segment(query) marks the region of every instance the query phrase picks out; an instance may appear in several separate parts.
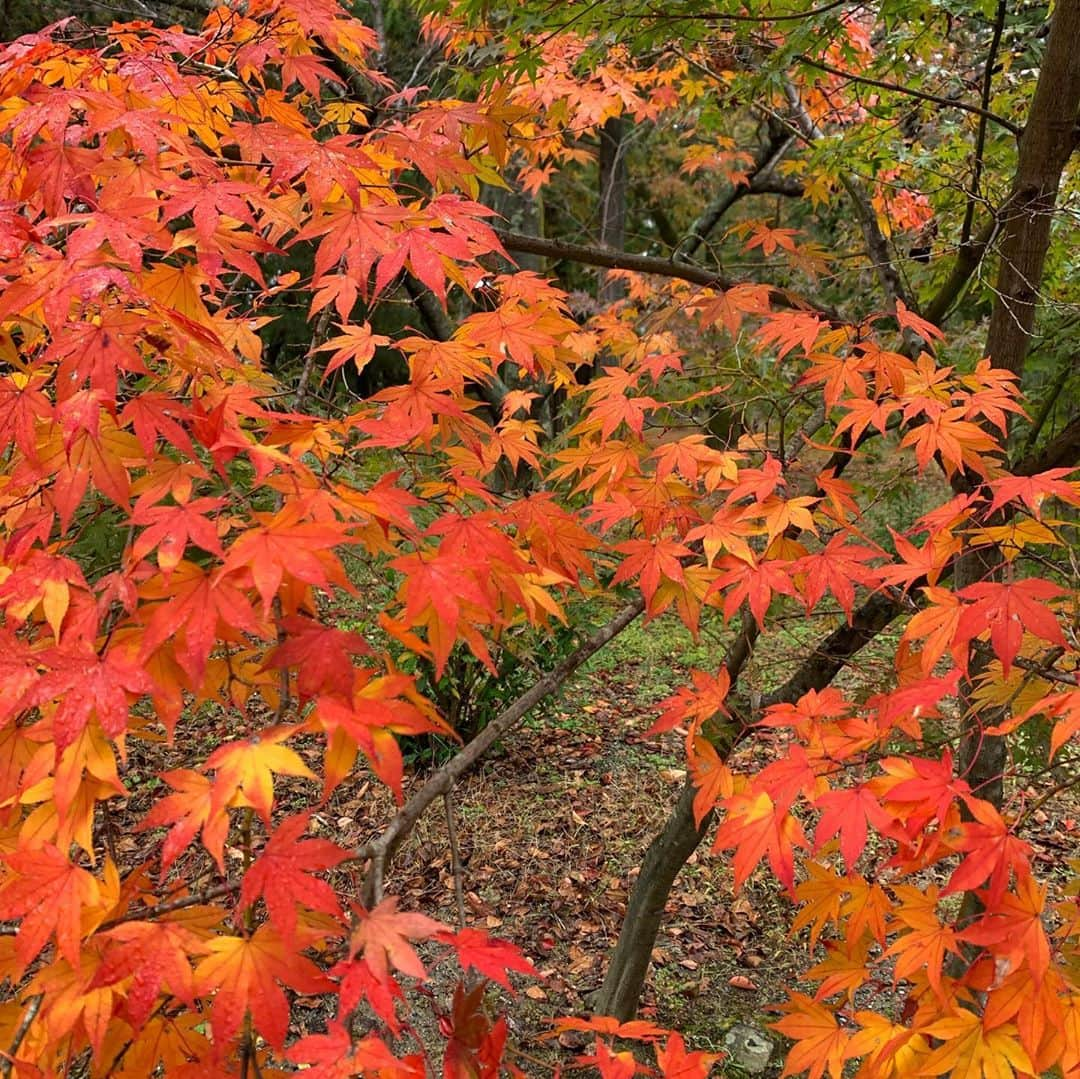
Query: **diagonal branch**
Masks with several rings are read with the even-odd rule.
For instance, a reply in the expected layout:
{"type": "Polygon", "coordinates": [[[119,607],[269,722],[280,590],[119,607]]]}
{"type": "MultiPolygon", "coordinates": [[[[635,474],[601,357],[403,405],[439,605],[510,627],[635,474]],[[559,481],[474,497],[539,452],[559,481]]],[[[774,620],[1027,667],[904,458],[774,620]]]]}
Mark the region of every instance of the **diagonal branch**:
{"type": "Polygon", "coordinates": [[[434,772],[427,781],[402,807],[378,837],[357,851],[357,857],[369,859],[370,863],[364,884],[363,902],[370,908],[382,898],[385,875],[393,856],[426,811],[436,800],[447,794],[496,742],[521,722],[536,705],[559,689],[586,661],[629,626],[644,610],[644,601],[638,597],[594,633],[493,720],[453,758],[434,772]]]}
{"type": "MultiPolygon", "coordinates": [[[[496,235],[508,251],[531,254],[610,269],[623,269],[634,272],[684,280],[706,287],[722,290],[726,290],[744,282],[732,280],[724,275],[693,264],[675,261],[669,258],[641,255],[529,236],[496,228],[496,235]]],[[[782,306],[813,311],[831,321],[839,321],[839,316],[833,309],[796,297],[780,286],[769,286],[773,299],[782,306]]]]}

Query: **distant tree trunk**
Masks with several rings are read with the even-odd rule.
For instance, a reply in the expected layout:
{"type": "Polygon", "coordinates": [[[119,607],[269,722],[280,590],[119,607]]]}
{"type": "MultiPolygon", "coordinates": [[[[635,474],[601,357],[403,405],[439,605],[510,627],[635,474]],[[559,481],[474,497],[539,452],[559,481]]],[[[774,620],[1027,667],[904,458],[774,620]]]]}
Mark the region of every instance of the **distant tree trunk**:
{"type": "MultiPolygon", "coordinates": [[[[613,117],[606,121],[600,133],[599,176],[600,195],[599,200],[599,238],[601,245],[622,251],[625,247],[628,180],[626,157],[627,147],[627,123],[623,117],[613,117]]],[[[626,293],[623,283],[616,280],[605,280],[599,289],[598,298],[601,303],[609,303],[619,299],[626,293]]]]}
{"type": "MultiPolygon", "coordinates": [[[[1059,0],[1054,10],[1047,46],[1027,123],[1020,140],[1017,168],[1011,192],[1000,215],[1002,232],[995,297],[985,351],[994,366],[1022,375],[1034,329],[1045,263],[1063,171],[1078,142],[1078,112],[1080,108],[1080,0],[1059,0]]],[[[1001,807],[1004,793],[1003,774],[1007,758],[1005,737],[985,735],[984,731],[1003,720],[1006,708],[979,709],[973,705],[974,683],[986,663],[985,657],[972,656],[969,679],[962,686],[968,718],[959,753],[960,772],[979,796],[1001,807]]],[[[997,548],[966,552],[957,565],[957,586],[962,588],[980,581],[1000,580],[1005,559],[997,548]]],[[[965,909],[978,909],[974,897],[966,897],[965,909]]]]}

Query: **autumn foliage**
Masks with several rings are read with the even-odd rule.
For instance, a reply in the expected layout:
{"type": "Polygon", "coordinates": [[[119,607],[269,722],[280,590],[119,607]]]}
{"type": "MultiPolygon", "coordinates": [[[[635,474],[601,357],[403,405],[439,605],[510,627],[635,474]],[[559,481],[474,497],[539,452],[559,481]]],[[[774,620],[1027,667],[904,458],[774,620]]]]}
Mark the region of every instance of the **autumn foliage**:
{"type": "MultiPolygon", "coordinates": [[[[672,609],[693,629],[710,608],[754,639],[777,608],[838,611],[838,624],[857,622],[865,602],[894,602],[902,612],[893,679],[867,698],[832,686],[752,711],[736,704],[726,668],[700,672],[667,702],[656,727],[684,735],[698,818],[720,811],[714,847],[733,863],[736,886],[766,862],[793,901],[793,921],[822,955],[775,1027],[792,1041],[787,1072],[860,1076],[1080,1074],[1080,909],[1035,876],[1022,794],[1000,807],[968,782],[955,747],[959,701],[1001,706],[993,736],[1047,721],[1055,755],[1080,732],[1075,595],[1053,561],[1073,543],[1080,490],[1067,469],[1013,474],[1001,448],[1009,419],[1023,411],[1013,376],[982,362],[960,370],[934,358],[940,332],[901,302],[847,321],[798,297],[749,280],[706,285],[626,274],[629,297],[612,309],[574,318],[567,295],[543,275],[516,270],[480,193],[510,171],[531,192],[582,152],[572,137],[620,113],[651,120],[701,91],[678,58],[639,68],[618,53],[584,82],[569,41],[551,46],[546,79],[496,82],[471,102],[397,91],[378,70],[376,35],[329,0],[256,0],[212,13],[199,33],[132,23],[97,31],[62,25],[0,51],[0,964],[0,1075],[265,1076],[492,1076],[524,1068],[485,989],[529,976],[528,948],[405,910],[367,873],[372,852],[340,847],[313,812],[367,769],[404,802],[403,735],[453,734],[416,674],[440,675],[456,649],[489,667],[507,634],[566,621],[577,596],[640,597],[647,618],[672,609]],[[671,413],[726,391],[683,370],[687,340],[701,332],[733,334],[783,368],[819,415],[797,438],[752,431],[726,449],[698,433],[657,433],[671,413]],[[865,534],[866,492],[841,474],[867,437],[888,437],[923,474],[953,481],[941,504],[883,546],[865,534]],[[371,319],[409,281],[437,302],[477,300],[447,338],[411,328],[391,339],[371,319]],[[117,859],[109,803],[131,795],[130,761],[161,760],[141,824],[145,864],[117,859]],[[288,303],[311,319],[310,347],[288,380],[264,363],[264,333],[288,303]],[[740,774],[715,747],[717,725],[782,733],[783,754],[756,774],[740,774]],[[327,389],[390,349],[405,359],[407,378],[345,407],[327,389]],[[367,596],[371,631],[341,628],[359,562],[394,583],[385,601],[367,596]],[[975,549],[1003,551],[1004,575],[953,588],[956,560],[975,549]],[[327,1029],[298,1038],[290,1011],[298,995],[323,1002],[327,1029]],[[452,1001],[416,995],[436,964],[458,971],[452,1001]],[[565,423],[546,431],[532,405],[555,391],[565,423]],[[866,988],[896,985],[900,1010],[874,1012],[866,988]],[[416,1009],[436,1011],[439,1046],[417,1031],[416,1009]],[[282,268],[306,251],[305,271],[282,268]]],[[[718,1059],[647,1023],[562,1019],[597,1039],[580,1063],[607,1075],[706,1076],[718,1059]]],[[[820,261],[795,234],[757,221],[742,236],[747,250],[820,261]]],[[[430,32],[460,46],[465,31],[440,22],[430,32]]],[[[741,168],[697,154],[693,168],[741,168]]]]}

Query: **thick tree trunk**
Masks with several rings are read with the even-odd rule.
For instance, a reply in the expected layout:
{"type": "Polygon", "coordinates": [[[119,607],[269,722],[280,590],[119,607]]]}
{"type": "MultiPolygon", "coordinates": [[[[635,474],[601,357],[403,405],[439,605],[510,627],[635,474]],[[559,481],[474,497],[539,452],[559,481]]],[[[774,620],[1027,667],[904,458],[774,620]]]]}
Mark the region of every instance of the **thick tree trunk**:
{"type": "MultiPolygon", "coordinates": [[[[623,117],[613,117],[606,122],[600,132],[599,170],[600,204],[599,239],[602,246],[621,252],[625,247],[628,176],[626,158],[627,123],[623,117]]],[[[599,289],[598,298],[601,303],[609,303],[621,298],[626,293],[622,282],[615,280],[605,280],[599,289]]]]}
{"type": "Polygon", "coordinates": [[[619,939],[611,958],[603,985],[590,1004],[595,1012],[628,1022],[635,1014],[666,904],[677,874],[704,837],[714,814],[710,812],[699,828],[695,824],[692,807],[695,790],[689,778],[678,802],[662,832],[655,837],[645,854],[639,875],[632,890],[619,939]]]}
{"type": "Polygon", "coordinates": [[[1045,54],[1028,119],[1020,141],[1017,170],[1002,222],[999,269],[986,351],[994,365],[1020,374],[1033,331],[1055,206],[1064,168],[1077,144],[1080,97],[1080,0],[1059,0],[1055,6],[1045,54]]]}

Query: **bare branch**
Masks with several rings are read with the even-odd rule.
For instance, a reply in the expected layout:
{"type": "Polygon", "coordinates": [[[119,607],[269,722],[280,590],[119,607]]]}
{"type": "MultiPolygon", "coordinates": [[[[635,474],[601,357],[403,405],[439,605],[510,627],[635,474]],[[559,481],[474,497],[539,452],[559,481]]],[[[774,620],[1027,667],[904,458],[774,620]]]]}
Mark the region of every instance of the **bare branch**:
{"type": "MultiPolygon", "coordinates": [[[[629,271],[678,279],[716,289],[726,290],[742,282],[734,281],[722,274],[691,264],[660,257],[640,255],[534,237],[497,229],[496,234],[507,250],[564,260],[611,269],[624,269],[629,271]]],[[[779,286],[770,286],[774,300],[783,306],[813,311],[832,321],[839,321],[839,317],[834,310],[796,297],[779,286]]]]}
{"type": "Polygon", "coordinates": [[[395,852],[433,802],[453,789],[456,784],[486,753],[493,745],[526,717],[536,705],[559,689],[586,661],[629,626],[645,609],[644,601],[639,598],[628,605],[594,633],[493,720],[453,758],[434,772],[427,781],[405,804],[376,839],[358,850],[356,857],[371,860],[364,884],[364,902],[370,908],[381,899],[386,872],[395,852]]]}

